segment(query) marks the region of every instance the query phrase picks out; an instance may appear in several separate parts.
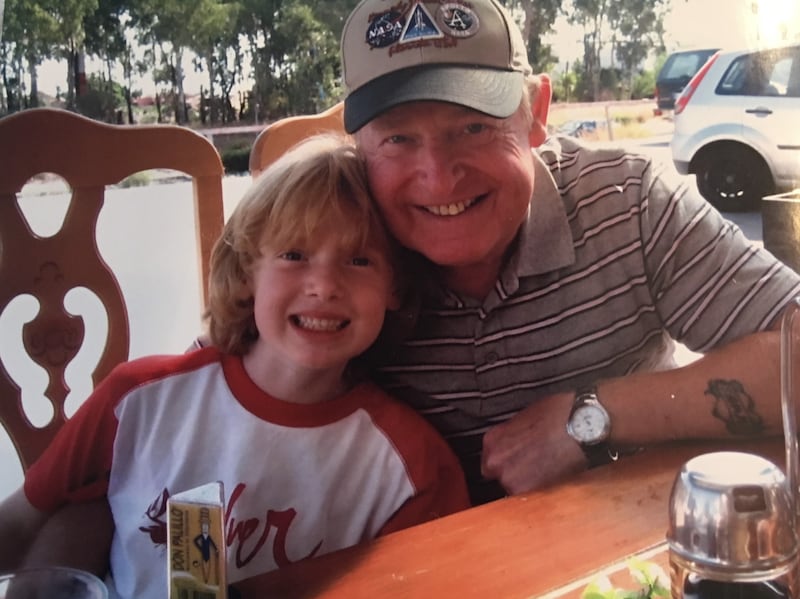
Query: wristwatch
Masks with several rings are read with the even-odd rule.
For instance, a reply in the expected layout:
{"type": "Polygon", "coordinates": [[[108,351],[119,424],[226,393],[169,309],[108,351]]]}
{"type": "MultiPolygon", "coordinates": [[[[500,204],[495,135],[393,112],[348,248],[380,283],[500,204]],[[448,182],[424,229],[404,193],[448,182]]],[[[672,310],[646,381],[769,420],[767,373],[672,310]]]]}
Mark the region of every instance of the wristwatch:
{"type": "Polygon", "coordinates": [[[567,432],[579,445],[588,459],[590,468],[611,462],[617,459],[616,453],[611,451],[607,442],[611,431],[611,422],[609,414],[600,402],[597,393],[596,387],[580,388],[576,393],[574,402],[567,423],[567,432]]]}

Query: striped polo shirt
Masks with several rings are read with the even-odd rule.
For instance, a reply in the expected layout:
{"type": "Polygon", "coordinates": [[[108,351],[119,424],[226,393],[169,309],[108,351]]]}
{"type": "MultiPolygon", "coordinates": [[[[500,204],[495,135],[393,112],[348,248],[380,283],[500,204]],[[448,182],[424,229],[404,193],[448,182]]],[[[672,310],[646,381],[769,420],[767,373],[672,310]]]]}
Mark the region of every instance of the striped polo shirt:
{"type": "Polygon", "coordinates": [[[616,147],[588,147],[571,138],[551,138],[534,153],[535,181],[532,201],[512,252],[492,290],[482,302],[442,288],[425,289],[415,331],[402,345],[389,348],[380,356],[379,379],[389,392],[408,401],[446,437],[462,461],[475,502],[496,498],[499,487],[480,479],[480,455],[483,433],[543,396],[567,390],[598,380],[640,371],[673,368],[674,339],[699,353],[768,327],[791,297],[800,294],[800,279],[763,249],[751,244],[736,225],[724,219],[685,181],[645,156],[616,147]]]}

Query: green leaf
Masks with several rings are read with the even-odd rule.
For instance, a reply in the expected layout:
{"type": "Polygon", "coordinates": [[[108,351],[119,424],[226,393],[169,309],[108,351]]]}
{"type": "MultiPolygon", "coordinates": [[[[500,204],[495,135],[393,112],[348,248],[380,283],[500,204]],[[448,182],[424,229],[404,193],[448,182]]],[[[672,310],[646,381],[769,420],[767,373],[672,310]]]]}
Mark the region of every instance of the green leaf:
{"type": "Polygon", "coordinates": [[[581,599],[670,599],[669,580],[662,568],[655,563],[633,558],[627,562],[628,569],[633,579],[639,584],[640,588],[631,590],[612,587],[608,576],[599,576],[588,584],[581,595],[581,599]]]}
{"type": "Polygon", "coordinates": [[[581,599],[615,599],[615,590],[612,586],[609,579],[605,576],[600,576],[590,582],[584,590],[581,596],[581,599]]]}

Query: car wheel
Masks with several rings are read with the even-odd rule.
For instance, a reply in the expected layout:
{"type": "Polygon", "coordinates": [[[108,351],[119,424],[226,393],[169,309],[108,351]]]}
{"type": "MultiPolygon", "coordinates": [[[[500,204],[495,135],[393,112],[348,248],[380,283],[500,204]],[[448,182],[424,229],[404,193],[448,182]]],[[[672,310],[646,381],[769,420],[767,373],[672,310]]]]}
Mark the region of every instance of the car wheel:
{"type": "Polygon", "coordinates": [[[705,150],[697,160],[695,170],[698,189],[703,197],[716,208],[721,211],[745,211],[757,209],[761,199],[772,192],[774,186],[767,166],[759,156],[747,148],[728,146],[716,146],[705,150]]]}

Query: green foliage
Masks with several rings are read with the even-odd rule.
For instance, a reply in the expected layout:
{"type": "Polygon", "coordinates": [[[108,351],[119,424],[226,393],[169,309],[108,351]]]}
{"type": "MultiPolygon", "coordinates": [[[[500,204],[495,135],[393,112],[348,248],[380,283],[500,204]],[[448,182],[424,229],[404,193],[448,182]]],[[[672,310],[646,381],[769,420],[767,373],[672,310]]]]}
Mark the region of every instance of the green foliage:
{"type": "Polygon", "coordinates": [[[226,174],[240,174],[249,172],[249,159],[251,147],[249,145],[245,146],[238,145],[229,147],[221,152],[221,158],[226,174]]]}
{"type": "Polygon", "coordinates": [[[633,78],[631,90],[631,99],[640,99],[653,97],[655,85],[656,70],[645,70],[640,72],[633,78]]]}
{"type": "Polygon", "coordinates": [[[80,113],[91,118],[105,122],[114,123],[119,121],[119,111],[124,104],[124,98],[122,90],[119,84],[107,80],[95,74],[91,74],[87,80],[87,90],[85,94],[76,98],[76,107],[80,113]]]}
{"type": "MultiPolygon", "coordinates": [[[[71,76],[65,96],[68,106],[109,122],[117,119],[120,109],[126,122],[134,113],[131,99],[142,91],[133,88],[136,76],[146,76],[158,91],[154,110],[141,118],[151,122],[185,122],[195,119],[183,89],[187,64],[205,75],[198,118],[208,125],[242,120],[261,123],[289,115],[319,112],[340,100],[342,95],[338,45],[345,19],[359,0],[5,0],[3,37],[0,41],[0,113],[11,112],[36,104],[36,67],[48,58],[61,59],[71,76]],[[86,97],[76,96],[74,66],[81,57],[100,60],[104,70],[104,80],[119,79],[108,85],[92,80],[86,97]]],[[[555,92],[559,100],[580,101],[601,97],[649,96],[653,86],[630,67],[648,48],[659,48],[660,14],[667,0],[503,0],[524,32],[530,62],[536,72],[553,72],[556,61],[551,47],[542,42],[563,10],[588,30],[587,55],[565,74],[554,76],[555,92]],[[616,32],[614,51],[621,71],[612,75],[601,72],[593,50],[596,18],[616,32]]]]}
{"type": "Polygon", "coordinates": [[[129,176],[119,183],[119,187],[124,188],[140,187],[149,185],[151,182],[151,175],[146,171],[142,171],[129,176]]]}
{"type": "Polygon", "coordinates": [[[332,35],[336,41],[340,39],[347,15],[355,8],[359,0],[308,0],[307,3],[312,9],[316,17],[332,35]]]}
{"type": "MultiPolygon", "coordinates": [[[[584,72],[590,99],[599,100],[602,86],[600,60],[601,52],[610,42],[612,52],[622,71],[622,78],[630,82],[638,65],[646,58],[651,51],[663,49],[663,19],[669,7],[670,0],[572,0],[572,9],[568,14],[568,19],[571,23],[581,25],[586,33],[584,37],[584,72]],[[610,41],[603,37],[604,32],[609,30],[613,32],[610,41]]],[[[632,84],[628,83],[627,88],[633,88],[632,84]]]]}
{"type": "Polygon", "coordinates": [[[15,77],[13,82],[2,81],[6,84],[17,84],[6,90],[6,107],[9,112],[38,104],[38,85],[36,69],[46,58],[69,58],[71,48],[83,43],[83,30],[81,23],[84,15],[97,10],[97,0],[65,0],[57,2],[50,0],[6,0],[3,21],[0,57],[1,62],[0,69],[6,75],[28,73],[30,77],[30,88],[26,90],[20,77],[15,77]],[[30,96],[25,99],[26,91],[30,96]]]}
{"type": "Polygon", "coordinates": [[[509,9],[522,9],[523,19],[519,22],[527,47],[529,60],[534,72],[550,72],[559,59],[552,54],[552,48],[548,45],[542,43],[542,37],[553,30],[553,26],[562,6],[562,0],[502,0],[509,9]]]}
{"type": "Polygon", "coordinates": [[[575,100],[576,96],[576,90],[578,79],[578,75],[575,71],[571,70],[556,75],[553,79],[553,98],[557,101],[570,102],[575,100]]]}
{"type": "Polygon", "coordinates": [[[582,593],[581,599],[670,599],[669,581],[662,569],[656,564],[635,559],[631,559],[628,563],[628,569],[631,576],[640,587],[632,590],[613,587],[607,577],[601,577],[591,582],[582,593]]]}

